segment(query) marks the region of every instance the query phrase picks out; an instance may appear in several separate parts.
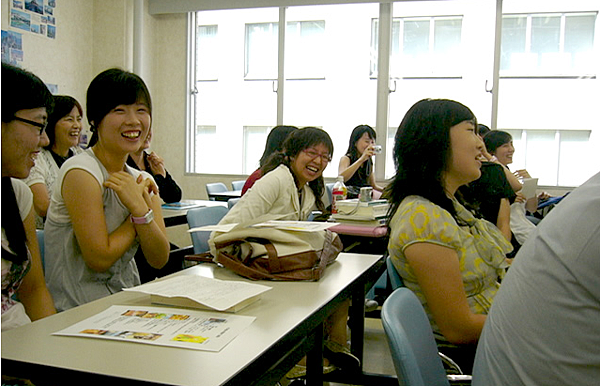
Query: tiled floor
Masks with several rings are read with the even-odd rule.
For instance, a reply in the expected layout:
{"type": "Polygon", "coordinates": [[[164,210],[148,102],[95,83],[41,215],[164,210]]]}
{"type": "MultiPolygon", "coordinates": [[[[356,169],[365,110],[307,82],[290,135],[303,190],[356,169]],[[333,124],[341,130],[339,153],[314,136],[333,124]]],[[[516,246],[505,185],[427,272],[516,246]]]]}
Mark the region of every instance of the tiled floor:
{"type": "MultiPolygon", "coordinates": [[[[382,374],[395,375],[395,372],[388,346],[380,319],[370,318],[365,319],[365,331],[364,362],[363,367],[364,371],[371,373],[382,374]]],[[[336,383],[324,383],[324,386],[342,386],[342,384],[336,383]]],[[[284,386],[289,383],[282,379],[282,386],[284,386]]]]}

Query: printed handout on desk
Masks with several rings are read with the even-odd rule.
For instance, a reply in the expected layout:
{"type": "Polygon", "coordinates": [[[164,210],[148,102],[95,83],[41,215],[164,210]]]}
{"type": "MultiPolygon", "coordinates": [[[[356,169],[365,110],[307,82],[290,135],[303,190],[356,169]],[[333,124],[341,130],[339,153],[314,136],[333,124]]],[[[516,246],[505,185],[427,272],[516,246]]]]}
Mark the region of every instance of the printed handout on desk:
{"type": "Polygon", "coordinates": [[[254,321],[256,317],[183,309],[140,306],[111,306],[107,310],[53,334],[60,335],[132,342],[217,352],[228,344],[254,321]]]}
{"type": "Polygon", "coordinates": [[[261,294],[271,289],[271,287],[259,284],[242,281],[227,281],[195,275],[179,275],[168,279],[155,281],[131,288],[123,289],[127,291],[138,292],[152,295],[151,302],[156,303],[220,311],[235,312],[260,299],[261,294]]]}

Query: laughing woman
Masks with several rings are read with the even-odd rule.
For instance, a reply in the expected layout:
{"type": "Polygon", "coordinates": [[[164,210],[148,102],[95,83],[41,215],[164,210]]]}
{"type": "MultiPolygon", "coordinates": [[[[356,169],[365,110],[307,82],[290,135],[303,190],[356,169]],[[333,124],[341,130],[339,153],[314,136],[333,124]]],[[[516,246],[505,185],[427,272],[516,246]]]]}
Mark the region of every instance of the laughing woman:
{"type": "Polygon", "coordinates": [[[2,331],[14,328],[55,313],[53,302],[45,283],[38,243],[35,231],[35,218],[32,193],[20,179],[27,177],[35,163],[34,159],[41,149],[49,142],[44,131],[48,111],[52,106],[52,96],[41,79],[27,71],[2,63],[2,95],[1,162],[2,176],[1,187],[2,197],[1,226],[2,230],[1,271],[1,327],[2,331]]]}
{"type": "Polygon", "coordinates": [[[91,83],[87,92],[87,117],[93,133],[89,148],[83,153],[67,160],[60,171],[52,197],[45,228],[47,267],[46,277],[58,310],[64,310],[111,294],[140,283],[139,273],[133,257],[140,245],[149,264],[158,269],[168,261],[169,245],[160,208],[161,203],[154,181],[148,173],[135,170],[126,165],[128,154],[137,151],[146,137],[151,125],[151,100],[149,92],[143,80],[136,75],[119,69],[109,69],[98,75],[91,83]]]}
{"type": "Polygon", "coordinates": [[[457,193],[458,187],[480,178],[482,144],[477,135],[477,121],[469,108],[455,101],[426,99],[416,103],[406,114],[400,125],[395,138],[394,155],[396,174],[384,193],[390,201],[390,235],[388,249],[390,258],[408,288],[415,292],[426,310],[441,352],[448,354],[467,372],[472,366],[476,345],[488,312],[499,286],[499,279],[507,265],[505,254],[513,248],[498,229],[488,221],[476,218],[463,206],[457,193]]]}
{"type": "MultiPolygon", "coordinates": [[[[311,127],[291,131],[282,146],[283,150],[272,155],[261,168],[263,177],[257,181],[254,185],[228,213],[219,224],[242,223],[261,218],[275,220],[306,221],[314,208],[323,211],[324,205],[321,199],[324,191],[324,182],[322,174],[329,163],[333,154],[333,144],[329,135],[323,130],[311,127]]],[[[323,368],[324,373],[335,370],[336,366],[348,371],[356,370],[360,364],[359,360],[351,354],[347,346],[347,334],[346,330],[349,304],[344,302],[329,318],[326,327],[327,338],[324,349],[324,355],[329,362],[323,368]]],[[[306,374],[306,366],[298,365],[288,374],[288,378],[300,378],[306,374]]]]}
{"type": "Polygon", "coordinates": [[[84,151],[78,146],[82,127],[82,120],[83,110],[78,101],[71,97],[59,95],[53,97],[54,103],[53,111],[48,117],[48,125],[46,130],[50,143],[41,151],[29,176],[25,181],[33,193],[33,202],[35,211],[37,215],[36,226],[39,230],[43,228],[43,220],[46,216],[51,196],[60,167],[70,157],[84,151]]]}

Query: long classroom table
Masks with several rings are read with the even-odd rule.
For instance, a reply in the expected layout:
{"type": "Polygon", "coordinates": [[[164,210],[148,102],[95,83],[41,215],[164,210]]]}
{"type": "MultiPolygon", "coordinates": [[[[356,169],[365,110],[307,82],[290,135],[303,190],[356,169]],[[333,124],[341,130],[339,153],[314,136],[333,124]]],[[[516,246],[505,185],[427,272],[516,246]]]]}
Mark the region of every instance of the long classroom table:
{"type": "MultiPolygon", "coordinates": [[[[326,270],[324,275],[318,282],[260,282],[274,288],[264,294],[261,300],[241,310],[238,314],[257,317],[251,325],[218,353],[79,337],[55,336],[51,334],[99,313],[112,305],[142,306],[151,304],[149,295],[131,292],[121,292],[6,332],[2,332],[2,370],[4,374],[37,376],[57,382],[92,384],[97,381],[121,384],[218,385],[260,385],[273,384],[283,376],[308,352],[308,385],[322,385],[323,379],[320,366],[322,351],[324,321],[342,302],[349,298],[361,307],[351,307],[351,351],[362,360],[364,327],[364,291],[373,284],[386,268],[382,256],[342,253],[326,270]]],[[[180,272],[174,275],[201,275],[226,280],[246,280],[226,269],[212,264],[202,264],[180,272]]],[[[354,380],[370,384],[369,378],[354,376],[354,380]]],[[[377,384],[394,384],[389,381],[377,384]]]]}

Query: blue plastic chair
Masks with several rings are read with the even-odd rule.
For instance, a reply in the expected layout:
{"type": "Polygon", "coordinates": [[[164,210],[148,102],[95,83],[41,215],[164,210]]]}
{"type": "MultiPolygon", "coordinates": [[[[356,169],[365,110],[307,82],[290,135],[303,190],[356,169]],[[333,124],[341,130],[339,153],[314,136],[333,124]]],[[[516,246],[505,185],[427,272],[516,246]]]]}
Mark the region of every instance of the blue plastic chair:
{"type": "Polygon", "coordinates": [[[442,360],[438,354],[437,346],[426,314],[416,295],[405,286],[394,291],[384,302],[381,313],[381,319],[389,345],[399,384],[407,386],[446,386],[450,384],[445,371],[442,360]]]}
{"type": "Polygon", "coordinates": [[[231,183],[233,190],[242,190],[243,187],[246,181],[245,180],[242,180],[238,181],[232,181],[231,183]]]}
{"type": "Polygon", "coordinates": [[[390,256],[386,256],[386,267],[388,278],[390,285],[392,291],[404,286],[403,283],[402,279],[396,269],[391,260],[390,256]]]}
{"type": "Polygon", "coordinates": [[[207,194],[210,200],[214,201],[214,199],[212,196],[213,194],[228,191],[228,189],[224,183],[220,182],[215,182],[217,183],[208,183],[206,184],[206,188],[207,194]]]}
{"type": "Polygon", "coordinates": [[[232,198],[227,201],[228,210],[229,209],[230,209],[242,198],[232,198]]]}
{"type": "Polygon", "coordinates": [[[326,183],[325,185],[329,200],[330,205],[332,202],[332,195],[333,187],[335,183],[326,183]]]}
{"type": "Polygon", "coordinates": [[[44,247],[44,231],[39,229],[36,229],[36,233],[39,246],[40,255],[43,268],[45,272],[45,266],[44,247]]]}
{"type": "MultiPolygon", "coordinates": [[[[223,206],[210,206],[208,207],[201,207],[188,210],[186,217],[190,229],[196,227],[208,225],[215,225],[228,213],[228,208],[223,206]]],[[[211,231],[200,231],[196,232],[192,232],[191,235],[194,251],[195,254],[200,254],[209,250],[208,240],[210,236],[211,231]]]]}

